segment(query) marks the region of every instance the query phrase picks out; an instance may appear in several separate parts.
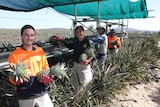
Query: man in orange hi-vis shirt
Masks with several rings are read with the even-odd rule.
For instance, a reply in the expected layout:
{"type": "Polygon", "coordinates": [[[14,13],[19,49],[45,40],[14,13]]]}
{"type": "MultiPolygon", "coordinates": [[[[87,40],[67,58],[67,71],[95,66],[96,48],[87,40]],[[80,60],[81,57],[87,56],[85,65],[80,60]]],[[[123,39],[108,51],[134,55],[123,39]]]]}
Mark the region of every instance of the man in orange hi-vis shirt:
{"type": "Polygon", "coordinates": [[[112,28],[108,37],[108,50],[110,55],[118,52],[118,51],[121,46],[121,42],[120,38],[115,35],[116,33],[117,32],[113,29],[112,28]]]}
{"type": "Polygon", "coordinates": [[[46,69],[49,67],[45,53],[41,47],[34,46],[33,44],[35,40],[36,31],[35,30],[31,25],[26,25],[21,28],[21,37],[22,43],[21,47],[19,47],[10,54],[8,60],[11,67],[11,64],[18,64],[20,60],[22,64],[27,63],[27,66],[30,72],[29,75],[28,73],[29,78],[27,81],[23,81],[23,82],[19,80],[18,81],[14,79],[10,74],[9,79],[9,80],[14,86],[15,84],[18,99],[19,107],[53,107],[52,101],[51,100],[47,92],[46,85],[44,84],[47,84],[53,81],[53,77],[50,77],[46,75],[42,75],[41,79],[40,80],[37,78],[37,74],[44,69],[46,69]]]}

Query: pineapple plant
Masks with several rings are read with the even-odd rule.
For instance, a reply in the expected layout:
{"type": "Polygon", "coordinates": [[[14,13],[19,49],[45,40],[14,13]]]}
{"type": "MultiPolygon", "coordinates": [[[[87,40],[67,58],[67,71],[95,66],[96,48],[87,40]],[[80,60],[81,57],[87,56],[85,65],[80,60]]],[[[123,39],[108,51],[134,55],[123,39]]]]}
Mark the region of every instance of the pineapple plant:
{"type": "Polygon", "coordinates": [[[28,68],[28,64],[26,63],[22,63],[22,62],[18,60],[18,64],[10,63],[10,68],[6,70],[10,72],[9,74],[13,79],[14,80],[17,82],[20,80],[22,84],[24,81],[28,81],[30,77],[29,78],[30,70],[28,68]]]}

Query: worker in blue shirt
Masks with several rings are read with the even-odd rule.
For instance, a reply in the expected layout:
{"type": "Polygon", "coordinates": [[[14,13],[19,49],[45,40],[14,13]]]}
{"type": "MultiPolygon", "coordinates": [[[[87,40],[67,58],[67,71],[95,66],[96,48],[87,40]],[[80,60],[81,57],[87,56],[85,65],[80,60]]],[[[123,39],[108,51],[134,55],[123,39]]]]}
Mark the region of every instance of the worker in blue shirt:
{"type": "Polygon", "coordinates": [[[107,59],[107,55],[108,43],[108,39],[106,34],[105,33],[105,27],[101,26],[99,26],[98,28],[97,26],[98,36],[98,37],[90,39],[99,46],[97,46],[98,59],[103,65],[105,63],[107,59]]]}

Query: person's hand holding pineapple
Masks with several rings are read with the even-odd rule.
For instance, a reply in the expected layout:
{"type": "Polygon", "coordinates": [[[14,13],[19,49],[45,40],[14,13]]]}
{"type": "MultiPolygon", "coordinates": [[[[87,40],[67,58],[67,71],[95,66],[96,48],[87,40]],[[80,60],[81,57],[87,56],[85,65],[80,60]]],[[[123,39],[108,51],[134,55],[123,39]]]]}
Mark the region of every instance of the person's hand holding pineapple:
{"type": "Polygon", "coordinates": [[[111,42],[110,40],[110,43],[115,50],[117,47],[117,41],[116,40],[112,40],[111,42]]]}
{"type": "Polygon", "coordinates": [[[14,81],[12,82],[16,85],[18,85],[24,82],[29,80],[30,78],[29,73],[30,75],[30,70],[28,68],[28,64],[27,63],[23,63],[20,61],[18,61],[18,64],[10,63],[10,68],[6,70],[9,71],[9,77],[14,81]]]}
{"type": "Polygon", "coordinates": [[[86,49],[85,52],[80,55],[79,60],[80,64],[88,64],[92,61],[93,57],[95,57],[96,56],[95,51],[93,48],[88,48],[90,49],[86,49]]]}

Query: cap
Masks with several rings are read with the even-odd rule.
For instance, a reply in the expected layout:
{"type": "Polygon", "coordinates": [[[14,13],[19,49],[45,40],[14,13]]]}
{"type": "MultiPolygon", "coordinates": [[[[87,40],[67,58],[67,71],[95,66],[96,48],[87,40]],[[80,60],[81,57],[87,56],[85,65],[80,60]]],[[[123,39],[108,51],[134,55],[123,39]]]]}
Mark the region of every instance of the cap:
{"type": "Polygon", "coordinates": [[[111,29],[110,31],[111,33],[115,33],[116,32],[115,29],[111,29]]]}
{"type": "Polygon", "coordinates": [[[105,26],[101,25],[100,25],[95,29],[105,29],[105,26]]]}

